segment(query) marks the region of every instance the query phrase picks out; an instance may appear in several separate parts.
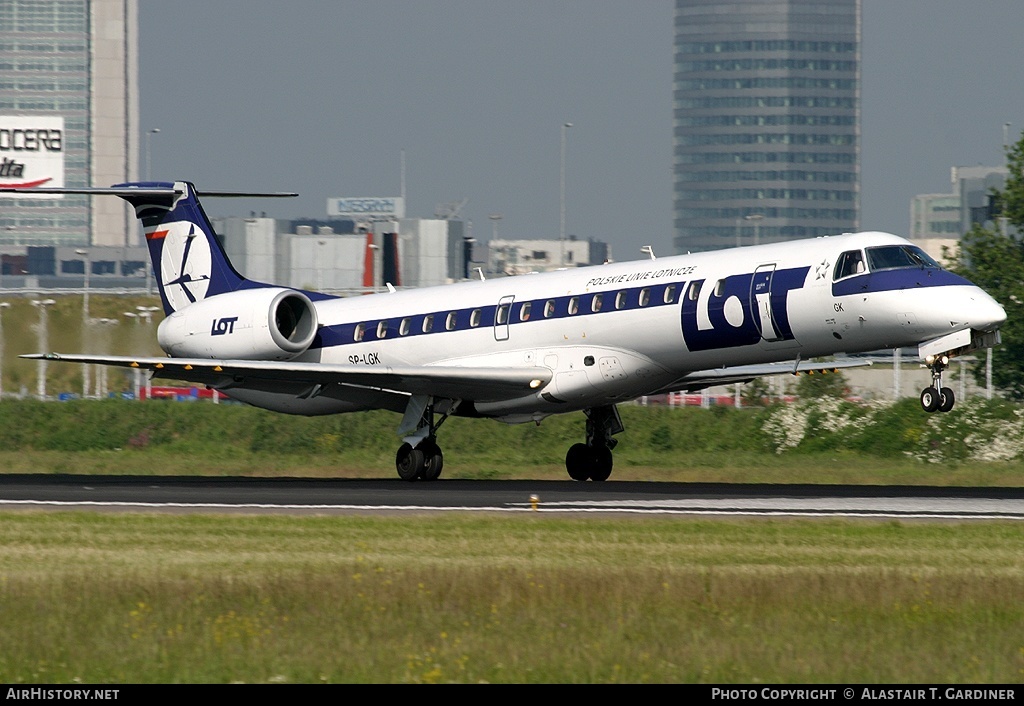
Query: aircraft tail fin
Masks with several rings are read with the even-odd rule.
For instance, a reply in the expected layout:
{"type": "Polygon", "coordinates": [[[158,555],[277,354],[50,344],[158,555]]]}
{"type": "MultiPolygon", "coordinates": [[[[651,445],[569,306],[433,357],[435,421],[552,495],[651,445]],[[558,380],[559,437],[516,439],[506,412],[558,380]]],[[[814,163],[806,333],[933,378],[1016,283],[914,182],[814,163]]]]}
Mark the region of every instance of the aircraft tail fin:
{"type": "Polygon", "coordinates": [[[229,192],[200,192],[189,182],[115,185],[116,194],[131,204],[143,226],[152,264],[165,312],[169,314],[206,297],[242,289],[266,286],[246,279],[234,269],[216,236],[213,227],[200,202],[199,196],[291,196],[295,194],[260,194],[229,192]]]}

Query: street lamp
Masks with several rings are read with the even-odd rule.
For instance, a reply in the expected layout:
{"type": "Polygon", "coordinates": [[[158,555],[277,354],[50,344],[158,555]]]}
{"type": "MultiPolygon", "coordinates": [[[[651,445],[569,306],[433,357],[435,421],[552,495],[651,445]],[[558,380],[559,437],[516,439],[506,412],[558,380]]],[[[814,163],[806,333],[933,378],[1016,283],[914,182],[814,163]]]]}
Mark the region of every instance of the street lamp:
{"type": "MultiPolygon", "coordinates": [[[[141,399],[140,395],[141,379],[141,369],[137,367],[133,369],[133,387],[134,399],[137,401],[141,399]]],[[[122,314],[129,319],[134,321],[137,327],[142,319],[136,312],[126,311],[122,314]]]]}
{"type": "Polygon", "coordinates": [[[373,293],[377,293],[379,290],[378,285],[379,271],[380,265],[378,261],[382,252],[380,246],[374,243],[370,243],[366,246],[371,250],[372,255],[371,276],[371,280],[373,288],[373,293]]]}
{"type": "Polygon", "coordinates": [[[754,223],[754,239],[753,244],[758,246],[759,242],[759,222],[765,217],[761,214],[754,214],[750,215],[744,216],[744,220],[751,221],[754,223]]]}
{"type": "Polygon", "coordinates": [[[323,254],[326,243],[325,239],[320,239],[317,241],[318,247],[315,257],[316,261],[316,283],[317,291],[323,292],[323,266],[325,258],[323,254]]]}
{"type": "Polygon", "coordinates": [[[564,268],[565,217],[565,185],[566,179],[565,175],[566,169],[566,139],[567,129],[574,125],[566,121],[561,128],[561,148],[560,171],[560,229],[559,233],[560,247],[560,261],[559,266],[564,268]]]}
{"type": "MultiPolygon", "coordinates": [[[[56,303],[54,299],[46,299],[44,300],[32,300],[31,304],[39,309],[38,337],[40,352],[45,353],[48,346],[48,307],[56,303]]],[[[39,398],[45,400],[46,398],[46,376],[47,360],[44,358],[39,358],[37,366],[37,393],[39,398]]]]}
{"type": "MultiPolygon", "coordinates": [[[[101,328],[101,353],[105,353],[109,352],[109,327],[120,324],[117,319],[103,317],[96,320],[96,324],[101,328]]],[[[96,365],[96,381],[95,390],[96,396],[101,398],[107,396],[108,386],[108,370],[107,366],[101,365],[96,365]]]]}
{"type": "Polygon", "coordinates": [[[11,304],[7,302],[0,302],[0,401],[3,397],[3,380],[2,367],[4,351],[4,342],[2,320],[2,316],[3,310],[11,307],[11,304]]]}
{"type": "Polygon", "coordinates": [[[83,257],[84,271],[84,286],[83,309],[83,324],[88,324],[90,315],[89,308],[90,278],[91,262],[88,250],[82,249],[76,249],[75,253],[83,257]]]}
{"type": "Polygon", "coordinates": [[[498,222],[502,220],[503,214],[495,213],[488,216],[492,223],[492,240],[498,240],[498,222]]]}
{"type": "MultiPolygon", "coordinates": [[[[82,333],[83,345],[88,345],[90,317],[89,304],[90,277],[91,263],[88,250],[84,249],[76,249],[75,253],[83,257],[84,277],[84,289],[82,315],[82,333]]],[[[88,397],[88,390],[90,382],[89,375],[89,366],[85,364],[82,368],[83,398],[88,397]]]]}
{"type": "Polygon", "coordinates": [[[151,136],[160,132],[160,128],[151,128],[146,135],[146,180],[151,181],[151,136]]]}
{"type": "MultiPolygon", "coordinates": [[[[136,324],[143,320],[148,324],[151,324],[153,312],[160,310],[160,307],[152,306],[148,307],[139,305],[134,308],[136,308],[136,324]]],[[[146,374],[145,388],[146,392],[146,400],[152,399],[152,372],[146,374]]],[[[136,399],[140,399],[138,393],[138,377],[136,377],[136,399]]],[[[136,372],[141,374],[140,370],[136,368],[136,372]]]]}
{"type": "Polygon", "coordinates": [[[158,311],[160,307],[148,307],[140,305],[136,306],[136,310],[140,318],[145,320],[147,324],[151,323],[152,317],[153,312],[158,311]]]}

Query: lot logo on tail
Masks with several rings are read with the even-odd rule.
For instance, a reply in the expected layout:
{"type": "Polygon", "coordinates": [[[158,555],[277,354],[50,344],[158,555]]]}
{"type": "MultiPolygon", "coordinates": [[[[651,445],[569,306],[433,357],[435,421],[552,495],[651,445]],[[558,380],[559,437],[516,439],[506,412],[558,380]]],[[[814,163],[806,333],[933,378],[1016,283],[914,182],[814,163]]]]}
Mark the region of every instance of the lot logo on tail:
{"type": "Polygon", "coordinates": [[[174,311],[205,298],[210,284],[212,265],[210,245],[206,236],[198,225],[187,220],[162,224],[147,234],[147,240],[163,240],[160,258],[160,278],[165,296],[174,311]]]}

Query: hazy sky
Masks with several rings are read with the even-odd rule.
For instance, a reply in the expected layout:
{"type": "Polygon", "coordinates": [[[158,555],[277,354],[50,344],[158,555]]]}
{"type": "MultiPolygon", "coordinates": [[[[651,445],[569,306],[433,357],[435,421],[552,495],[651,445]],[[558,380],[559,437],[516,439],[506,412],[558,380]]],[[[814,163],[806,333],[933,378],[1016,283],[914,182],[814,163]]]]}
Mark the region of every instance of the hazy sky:
{"type": "MultiPolygon", "coordinates": [[[[489,240],[497,213],[499,238],[559,237],[561,124],[568,122],[566,160],[566,233],[608,241],[617,260],[637,259],[644,243],[666,256],[671,250],[673,0],[213,0],[140,1],[141,130],[160,129],[150,140],[153,179],[187,179],[209,189],[298,191],[301,197],[286,201],[207,201],[210,215],[246,215],[253,209],[277,217],[325,217],[328,196],[398,196],[404,149],[408,216],[431,217],[439,205],[467,201],[462,211],[477,238],[489,240]]],[[[862,228],[907,234],[910,198],[917,193],[949,192],[951,165],[1003,165],[1003,124],[1009,122],[1011,143],[1024,130],[1024,91],[1020,82],[1024,2],[1014,0],[863,0],[862,228]]]]}

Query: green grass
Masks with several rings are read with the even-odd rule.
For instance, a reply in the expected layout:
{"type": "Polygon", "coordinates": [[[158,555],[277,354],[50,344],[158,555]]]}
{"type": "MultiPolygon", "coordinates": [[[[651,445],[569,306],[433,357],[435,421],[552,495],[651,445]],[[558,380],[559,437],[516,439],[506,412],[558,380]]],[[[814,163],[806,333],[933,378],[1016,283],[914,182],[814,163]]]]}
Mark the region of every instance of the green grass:
{"type": "MultiPolygon", "coordinates": [[[[612,479],[694,482],[920,485],[1021,486],[1024,481],[1024,457],[1003,452],[1004,460],[978,460],[977,451],[1015,449],[1024,437],[1021,409],[1007,403],[969,404],[947,415],[924,415],[913,400],[877,412],[873,423],[824,429],[850,411],[845,407],[832,414],[806,413],[800,407],[740,410],[623,406],[620,410],[627,430],[619,436],[612,479]],[[802,429],[800,444],[779,450],[770,430],[784,427],[802,429]]],[[[0,405],[0,473],[36,473],[336,477],[351,478],[394,477],[394,455],[400,441],[394,432],[401,416],[382,411],[310,418],[282,415],[241,405],[163,402],[140,403],[121,400],[52,402],[4,400],[0,405]]],[[[484,419],[449,418],[438,436],[445,453],[444,478],[483,479],[565,479],[564,452],[583,437],[584,418],[582,413],[550,417],[540,424],[510,426],[484,419]]],[[[854,409],[853,423],[866,419],[862,410],[854,409]]]]}
{"type": "Polygon", "coordinates": [[[939,524],[912,523],[573,518],[538,516],[291,517],[11,512],[0,514],[0,682],[72,683],[366,682],[723,683],[1018,683],[1024,675],[1024,543],[1018,525],[997,523],[939,524]]]}

